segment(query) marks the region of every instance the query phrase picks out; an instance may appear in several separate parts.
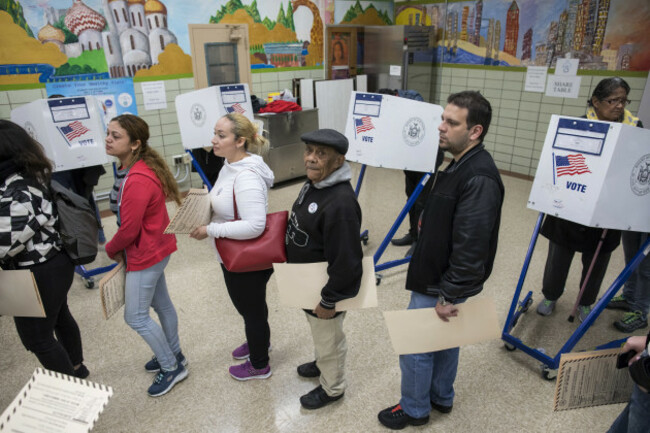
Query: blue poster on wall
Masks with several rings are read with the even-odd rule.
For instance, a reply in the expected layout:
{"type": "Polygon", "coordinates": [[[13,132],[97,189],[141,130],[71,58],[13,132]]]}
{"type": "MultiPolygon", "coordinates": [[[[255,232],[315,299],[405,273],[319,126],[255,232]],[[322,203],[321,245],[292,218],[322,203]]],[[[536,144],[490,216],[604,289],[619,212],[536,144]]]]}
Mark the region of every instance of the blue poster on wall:
{"type": "Polygon", "coordinates": [[[106,124],[113,118],[122,114],[132,114],[137,115],[137,108],[132,78],[119,78],[117,79],[78,81],[60,82],[46,83],[46,90],[48,97],[56,96],[63,97],[83,96],[90,95],[95,96],[102,106],[104,113],[104,117],[106,124]]]}

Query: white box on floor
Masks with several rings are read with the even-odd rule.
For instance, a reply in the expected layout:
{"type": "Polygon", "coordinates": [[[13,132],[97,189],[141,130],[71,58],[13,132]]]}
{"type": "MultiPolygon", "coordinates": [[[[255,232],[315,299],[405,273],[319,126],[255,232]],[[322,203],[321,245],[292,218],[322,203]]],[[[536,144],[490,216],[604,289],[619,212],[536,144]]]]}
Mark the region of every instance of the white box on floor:
{"type": "Polygon", "coordinates": [[[63,98],[40,99],[14,109],[11,113],[11,120],[22,127],[37,141],[43,146],[47,157],[54,163],[54,172],[104,164],[108,162],[104,144],[105,130],[103,115],[103,111],[94,96],[80,96],[63,98]]]}
{"type": "Polygon", "coordinates": [[[650,131],[630,125],[553,115],[551,119],[528,203],[529,208],[581,224],[586,226],[644,232],[650,232],[650,131]]]}
{"type": "Polygon", "coordinates": [[[254,122],[254,115],[248,85],[244,84],[236,84],[213,86],[178,95],[175,99],[176,109],[182,142],[185,149],[193,149],[211,146],[211,140],[214,134],[214,126],[221,117],[232,112],[239,112],[254,122]]]}
{"type": "Polygon", "coordinates": [[[371,166],[427,172],[435,170],[439,141],[438,129],[443,111],[441,106],[399,97],[380,94],[353,92],[351,97],[345,134],[350,144],[346,159],[371,166]]]}

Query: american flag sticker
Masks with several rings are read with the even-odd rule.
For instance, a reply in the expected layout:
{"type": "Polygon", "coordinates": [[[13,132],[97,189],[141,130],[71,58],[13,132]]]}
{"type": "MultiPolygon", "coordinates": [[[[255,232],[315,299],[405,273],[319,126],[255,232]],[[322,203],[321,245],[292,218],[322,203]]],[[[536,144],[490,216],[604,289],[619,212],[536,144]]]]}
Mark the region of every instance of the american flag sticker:
{"type": "Polygon", "coordinates": [[[232,113],[234,112],[242,114],[246,111],[242,105],[238,103],[236,103],[231,106],[226,108],[226,109],[228,113],[232,113]]]}
{"type": "Polygon", "coordinates": [[[370,117],[369,116],[365,116],[360,118],[355,118],[355,123],[356,133],[359,134],[359,133],[368,131],[374,129],[374,125],[373,125],[370,117]]]}
{"type": "Polygon", "coordinates": [[[580,154],[572,154],[564,156],[556,155],[555,157],[556,175],[559,177],[565,175],[578,175],[586,173],[591,173],[586,163],[584,155],[580,154]]]}
{"type": "Polygon", "coordinates": [[[86,133],[91,131],[83,125],[80,121],[75,121],[65,126],[57,126],[57,128],[65,137],[69,142],[77,138],[82,136],[86,133]]]}

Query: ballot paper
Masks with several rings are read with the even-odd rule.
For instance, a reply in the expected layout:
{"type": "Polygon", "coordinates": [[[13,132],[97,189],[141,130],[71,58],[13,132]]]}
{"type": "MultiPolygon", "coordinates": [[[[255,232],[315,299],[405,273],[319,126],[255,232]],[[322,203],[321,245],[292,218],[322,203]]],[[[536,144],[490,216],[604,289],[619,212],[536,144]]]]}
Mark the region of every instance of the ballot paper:
{"type": "Polygon", "coordinates": [[[22,317],[46,317],[38,289],[32,273],[28,270],[12,270],[8,271],[0,271],[0,315],[22,317]]]}
{"type": "Polygon", "coordinates": [[[123,262],[119,262],[117,266],[104,276],[99,282],[101,303],[104,317],[107,320],[117,312],[125,303],[125,290],[126,268],[123,262]]]}
{"type": "Polygon", "coordinates": [[[111,387],[91,382],[40,368],[37,368],[29,381],[3,413],[0,417],[0,432],[61,433],[78,433],[90,431],[114,392],[111,387]]]}
{"type": "Polygon", "coordinates": [[[387,311],[383,313],[393,347],[398,355],[422,353],[442,350],[499,338],[501,334],[494,302],[491,298],[477,298],[455,306],[458,308],[458,316],[449,318],[449,322],[442,321],[433,308],[418,309],[395,311],[387,311]]]}
{"type": "Polygon", "coordinates": [[[210,222],[211,210],[211,203],[209,197],[209,191],[206,189],[190,189],[181,206],[165,230],[163,234],[189,234],[197,227],[206,225],[210,222]]]}
{"type": "MultiPolygon", "coordinates": [[[[280,303],[285,306],[312,310],[318,305],[321,299],[321,290],[328,281],[327,266],[326,261],[316,263],[282,263],[273,265],[279,293],[280,303]]],[[[336,306],[336,311],[344,311],[355,309],[377,307],[377,295],[373,256],[363,258],[363,274],[359,292],[356,297],[338,302],[336,306]]]]}
{"type": "Polygon", "coordinates": [[[554,410],[557,411],[603,405],[621,403],[629,401],[634,385],[627,368],[616,369],[617,357],[622,351],[621,347],[614,349],[562,354],[557,378],[554,402],[554,410]]]}

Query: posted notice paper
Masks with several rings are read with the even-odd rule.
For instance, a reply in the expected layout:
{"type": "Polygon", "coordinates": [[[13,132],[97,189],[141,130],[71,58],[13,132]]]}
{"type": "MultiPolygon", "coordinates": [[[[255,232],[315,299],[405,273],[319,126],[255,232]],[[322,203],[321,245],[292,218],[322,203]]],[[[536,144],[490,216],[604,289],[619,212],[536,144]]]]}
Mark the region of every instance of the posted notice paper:
{"type": "Polygon", "coordinates": [[[105,275],[99,282],[100,294],[103,314],[105,319],[107,320],[117,312],[125,303],[125,290],[126,268],[123,262],[119,262],[118,265],[105,275]]]}
{"type": "Polygon", "coordinates": [[[562,354],[559,367],[555,391],[554,406],[555,411],[588,407],[601,405],[621,403],[629,401],[634,385],[627,368],[616,369],[617,357],[622,352],[621,348],[585,352],[562,354]]]}
{"type": "Polygon", "coordinates": [[[183,201],[181,206],[165,230],[163,234],[189,234],[196,228],[200,226],[206,225],[210,222],[211,210],[211,204],[209,196],[209,191],[206,189],[190,189],[183,201]]]}
{"type": "Polygon", "coordinates": [[[0,432],[61,433],[78,433],[90,431],[114,392],[111,387],[91,382],[41,368],[37,368],[32,377],[0,417],[0,432]]]}
{"type": "Polygon", "coordinates": [[[413,354],[437,351],[500,338],[501,332],[493,299],[489,298],[477,298],[455,306],[458,308],[458,316],[450,318],[449,322],[442,321],[438,316],[434,308],[430,308],[383,312],[385,320],[393,347],[397,354],[413,354]]]}
{"type": "MultiPolygon", "coordinates": [[[[317,263],[302,263],[298,264],[282,263],[273,265],[279,293],[280,303],[285,306],[313,310],[321,300],[321,290],[328,281],[327,266],[326,261],[317,263]]],[[[345,311],[354,309],[378,307],[373,256],[362,258],[363,274],[359,292],[356,297],[338,302],[336,306],[336,311],[345,311]]]]}
{"type": "Polygon", "coordinates": [[[32,273],[28,270],[11,270],[7,271],[0,271],[0,315],[22,317],[38,317],[42,318],[46,317],[38,289],[32,273]]]}

